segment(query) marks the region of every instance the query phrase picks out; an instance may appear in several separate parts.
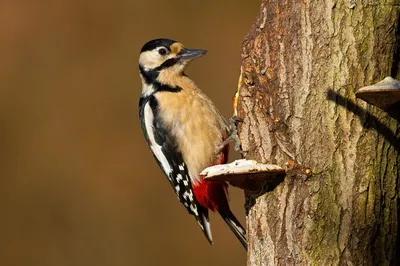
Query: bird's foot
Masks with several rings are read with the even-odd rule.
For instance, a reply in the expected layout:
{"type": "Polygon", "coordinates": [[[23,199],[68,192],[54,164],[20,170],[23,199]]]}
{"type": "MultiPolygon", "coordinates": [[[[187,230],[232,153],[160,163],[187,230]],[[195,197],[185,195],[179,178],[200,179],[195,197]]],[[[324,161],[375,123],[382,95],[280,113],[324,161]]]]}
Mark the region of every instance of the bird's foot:
{"type": "Polygon", "coordinates": [[[242,119],[237,116],[232,116],[229,120],[229,125],[228,129],[229,135],[218,147],[218,150],[222,151],[226,145],[227,145],[232,141],[234,141],[234,147],[235,151],[239,151],[241,150],[241,146],[240,141],[237,130],[237,125],[238,123],[243,121],[242,119]]]}

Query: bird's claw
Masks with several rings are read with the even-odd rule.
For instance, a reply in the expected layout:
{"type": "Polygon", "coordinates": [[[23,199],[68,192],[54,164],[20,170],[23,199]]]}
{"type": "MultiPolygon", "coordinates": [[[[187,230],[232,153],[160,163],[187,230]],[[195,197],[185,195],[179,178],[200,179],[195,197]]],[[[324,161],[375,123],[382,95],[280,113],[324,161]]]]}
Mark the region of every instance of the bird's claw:
{"type": "Polygon", "coordinates": [[[241,151],[241,146],[240,141],[237,130],[237,125],[238,123],[243,121],[242,119],[237,116],[232,116],[229,120],[229,136],[218,146],[218,150],[221,150],[232,141],[234,141],[234,147],[235,151],[241,151]]]}

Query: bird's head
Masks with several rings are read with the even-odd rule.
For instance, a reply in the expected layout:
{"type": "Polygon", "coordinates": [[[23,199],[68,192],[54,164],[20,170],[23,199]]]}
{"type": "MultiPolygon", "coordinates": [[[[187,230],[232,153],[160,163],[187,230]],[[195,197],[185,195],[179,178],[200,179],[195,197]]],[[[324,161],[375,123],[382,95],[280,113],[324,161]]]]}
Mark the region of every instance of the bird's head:
{"type": "Polygon", "coordinates": [[[197,49],[186,49],[181,43],[168,39],[156,39],[146,43],[142,48],[139,58],[139,66],[140,70],[148,73],[152,77],[157,77],[162,72],[167,73],[168,76],[181,75],[187,63],[196,58],[206,54],[207,50],[197,49]]]}

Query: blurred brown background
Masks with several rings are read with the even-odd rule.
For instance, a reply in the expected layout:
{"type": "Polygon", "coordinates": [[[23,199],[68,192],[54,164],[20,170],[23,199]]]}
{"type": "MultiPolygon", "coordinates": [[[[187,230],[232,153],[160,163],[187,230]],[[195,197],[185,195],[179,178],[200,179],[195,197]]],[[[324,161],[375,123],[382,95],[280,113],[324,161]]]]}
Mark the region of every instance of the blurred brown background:
{"type": "MultiPolygon", "coordinates": [[[[210,247],[193,218],[187,214],[174,195],[167,181],[159,169],[146,145],[139,126],[137,106],[141,89],[137,60],[141,46],[151,38],[166,37],[181,41],[189,47],[209,49],[208,55],[192,63],[187,73],[214,101],[227,118],[231,115],[231,99],[236,89],[239,74],[241,42],[250,28],[258,10],[259,1],[234,0],[224,3],[220,1],[145,1],[123,0],[112,1],[90,0],[0,0],[0,253],[0,265],[223,265],[245,265],[245,252],[228,228],[216,214],[211,216],[215,245],[210,247]]],[[[243,195],[239,190],[231,189],[231,199],[234,211],[244,223],[243,195]]]]}

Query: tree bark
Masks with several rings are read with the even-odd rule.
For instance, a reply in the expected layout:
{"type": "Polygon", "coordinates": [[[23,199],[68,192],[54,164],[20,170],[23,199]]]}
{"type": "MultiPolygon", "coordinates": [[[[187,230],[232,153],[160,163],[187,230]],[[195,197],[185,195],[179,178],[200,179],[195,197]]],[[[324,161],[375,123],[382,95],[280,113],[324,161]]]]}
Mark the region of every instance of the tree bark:
{"type": "Polygon", "coordinates": [[[281,1],[263,0],[256,21],[243,43],[241,75],[239,82],[238,116],[244,120],[238,126],[244,157],[266,163],[271,163],[286,167],[288,171],[285,180],[274,188],[268,188],[258,193],[246,192],[247,221],[249,248],[247,265],[393,265],[397,262],[399,242],[398,227],[399,222],[400,130],[399,120],[400,106],[395,106],[388,113],[354,97],[356,88],[375,83],[390,75],[398,78],[398,4],[395,0],[377,1],[336,0],[304,1],[293,0],[281,1]]]}

